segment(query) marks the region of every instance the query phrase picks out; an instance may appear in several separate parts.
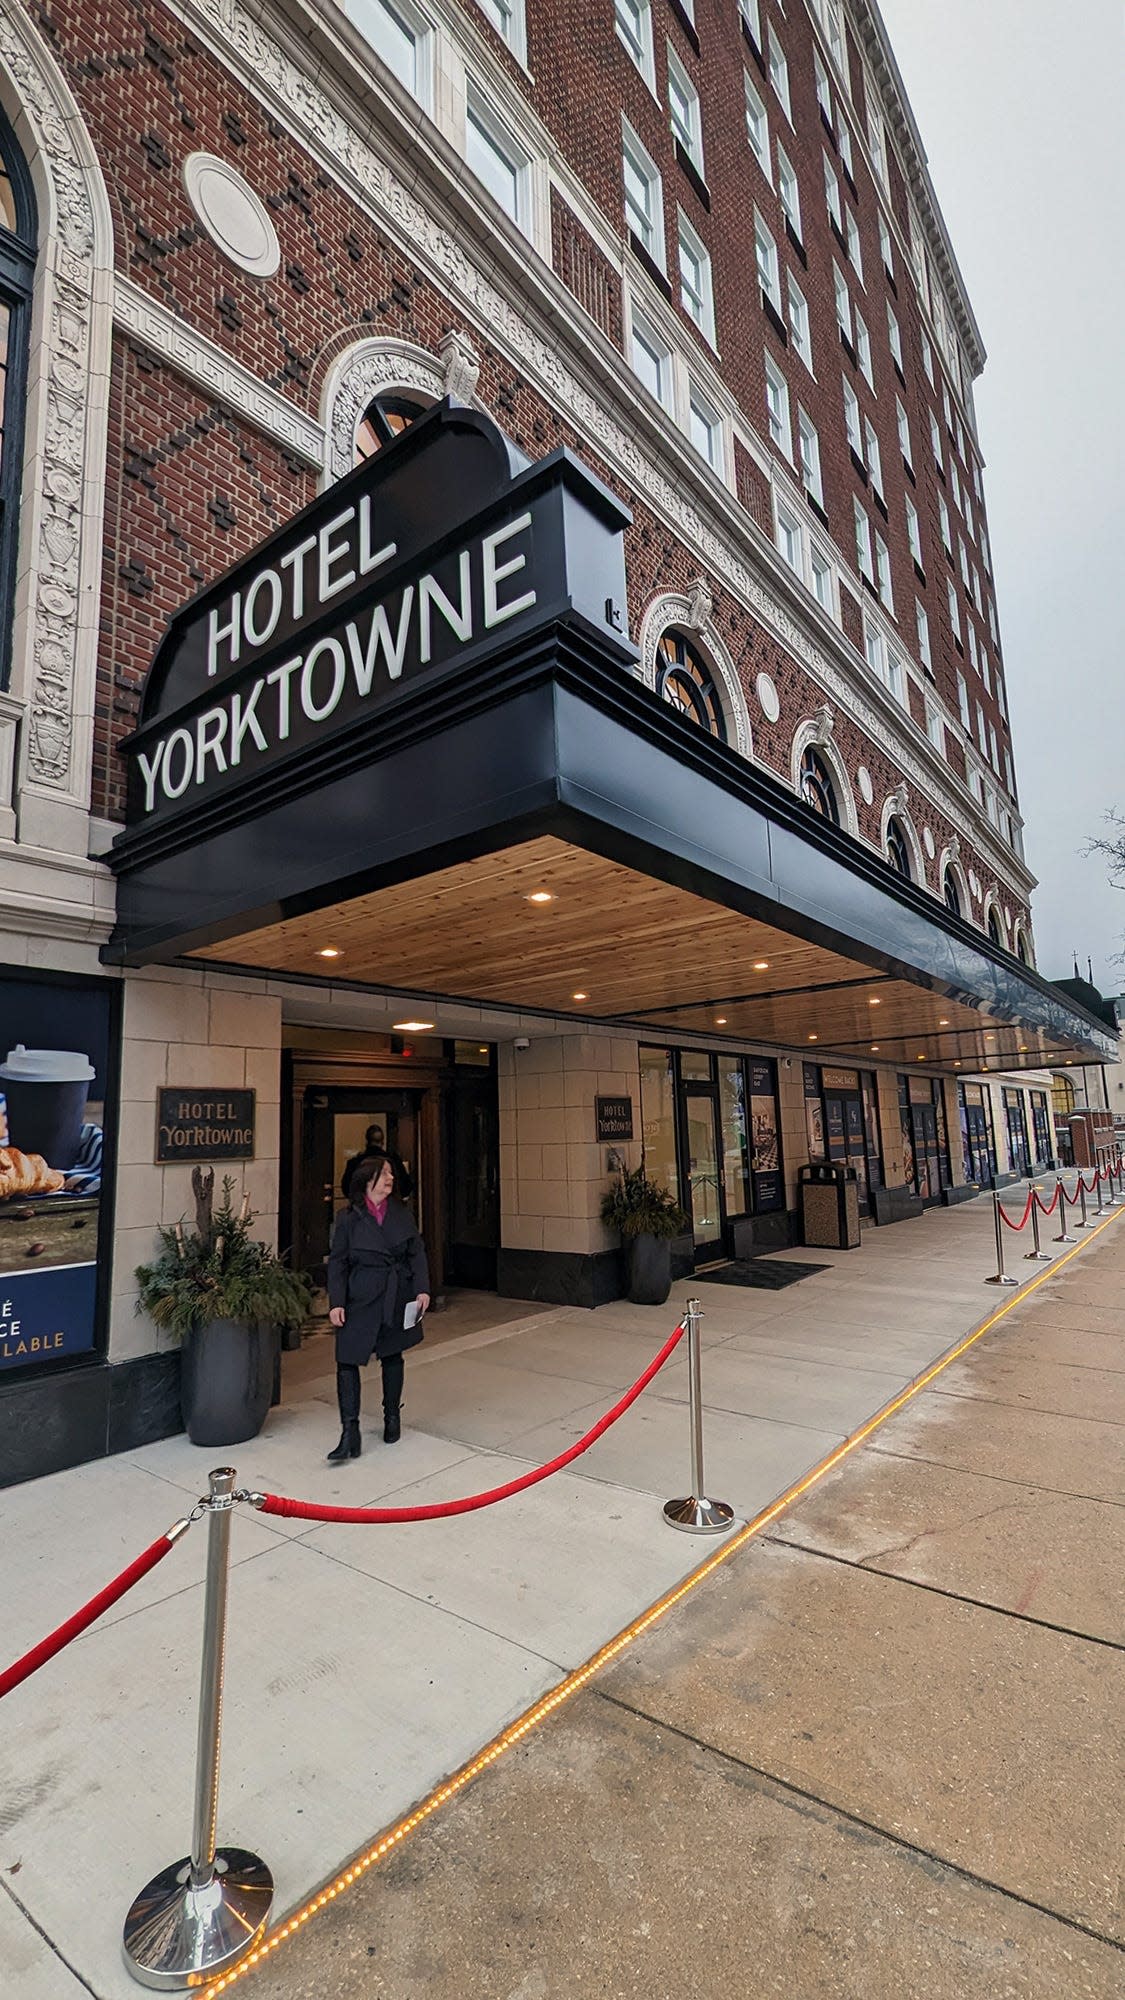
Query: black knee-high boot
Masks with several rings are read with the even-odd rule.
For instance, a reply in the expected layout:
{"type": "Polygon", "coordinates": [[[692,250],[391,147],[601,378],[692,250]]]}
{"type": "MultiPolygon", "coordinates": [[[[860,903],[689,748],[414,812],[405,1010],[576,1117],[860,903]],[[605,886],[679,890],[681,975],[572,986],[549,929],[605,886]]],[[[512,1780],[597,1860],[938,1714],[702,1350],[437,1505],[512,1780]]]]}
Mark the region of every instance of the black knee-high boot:
{"type": "Polygon", "coordinates": [[[337,1364],[337,1390],[342,1429],[339,1445],[327,1455],[328,1462],[336,1464],[360,1455],[361,1441],[359,1424],[360,1402],[360,1376],[358,1366],[351,1364],[337,1364]]]}
{"type": "Polygon", "coordinates": [[[384,1423],[384,1442],[391,1443],[399,1441],[401,1434],[401,1402],[405,1365],[402,1353],[383,1358],[382,1363],[384,1423]]]}

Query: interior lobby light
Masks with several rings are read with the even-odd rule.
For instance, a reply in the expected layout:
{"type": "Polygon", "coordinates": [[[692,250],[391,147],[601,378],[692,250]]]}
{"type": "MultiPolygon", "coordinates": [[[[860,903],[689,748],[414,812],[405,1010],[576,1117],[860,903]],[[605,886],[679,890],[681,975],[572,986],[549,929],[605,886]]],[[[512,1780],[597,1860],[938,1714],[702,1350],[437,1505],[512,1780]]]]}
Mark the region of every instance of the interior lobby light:
{"type": "Polygon", "coordinates": [[[807,1038],[810,1043],[815,1042],[819,1039],[817,1033],[810,1033],[807,1038]]]}
{"type": "Polygon", "coordinates": [[[577,991],[572,994],[573,1001],[586,1001],[589,996],[585,991],[577,991]]]}
{"type": "Polygon", "coordinates": [[[879,1051],[879,1045],[870,1045],[870,1052],[874,1053],[879,1051]]]}
{"type": "Polygon", "coordinates": [[[340,951],[337,947],[327,946],[318,949],[317,955],[327,959],[334,959],[342,955],[340,951]]]}
{"type": "Polygon", "coordinates": [[[948,1025],[948,1017],[940,1017],[938,1025],[943,1027],[948,1025]]]}
{"type": "Polygon", "coordinates": [[[769,960],[753,961],[753,969],[760,971],[769,970],[769,960]]]}
{"type": "Polygon", "coordinates": [[[397,1032],[420,1032],[433,1029],[436,1024],[431,1020],[405,1020],[392,1024],[392,1031],[397,1032]]]}
{"type": "Polygon", "coordinates": [[[716,1017],[716,1025],[727,1025],[727,1017],[716,1017]]]}
{"type": "Polygon", "coordinates": [[[875,1007],[881,1004],[881,1001],[879,997],[870,997],[868,1003],[870,1007],[875,1007]]]}
{"type": "Polygon", "coordinates": [[[555,899],[553,893],[545,890],[538,890],[528,895],[527,900],[535,904],[545,904],[550,902],[555,899]]]}

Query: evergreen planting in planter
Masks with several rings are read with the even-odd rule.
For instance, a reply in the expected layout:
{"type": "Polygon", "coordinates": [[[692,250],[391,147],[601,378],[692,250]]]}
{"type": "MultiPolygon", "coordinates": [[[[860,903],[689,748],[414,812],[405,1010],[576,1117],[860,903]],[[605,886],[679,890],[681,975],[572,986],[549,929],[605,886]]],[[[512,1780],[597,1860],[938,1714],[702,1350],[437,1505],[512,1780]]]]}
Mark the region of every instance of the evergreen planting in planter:
{"type": "Polygon", "coordinates": [[[138,1308],[182,1341],[181,1402],[186,1431],[194,1445],[229,1446],[258,1435],[269,1408],[279,1330],[301,1326],[308,1313],[313,1287],[306,1275],[291,1270],[268,1245],[251,1237],[252,1213],[247,1195],[235,1211],[233,1178],[224,1178],[220,1206],[213,1204],[214,1173],[193,1169],[192,1180],[196,1204],[196,1230],[186,1232],[182,1223],[160,1229],[160,1251],[154,1262],[137,1268],[138,1308]]]}
{"type": "Polygon", "coordinates": [[[649,1179],[643,1165],[623,1171],[602,1200],[602,1221],[620,1233],[627,1263],[629,1300],[634,1303],[660,1305],[668,1299],[671,1283],[671,1241],[688,1227],[688,1220],[669,1188],[649,1179]]]}

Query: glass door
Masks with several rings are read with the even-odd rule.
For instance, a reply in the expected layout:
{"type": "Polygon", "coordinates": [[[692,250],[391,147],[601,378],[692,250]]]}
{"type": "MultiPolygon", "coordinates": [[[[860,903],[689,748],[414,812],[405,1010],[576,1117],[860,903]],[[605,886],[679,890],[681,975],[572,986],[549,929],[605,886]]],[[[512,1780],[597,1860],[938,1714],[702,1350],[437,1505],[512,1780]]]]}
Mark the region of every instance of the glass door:
{"type": "Polygon", "coordinates": [[[696,1261],[705,1262],[721,1258],[724,1247],[724,1200],[723,1177],[718,1135],[717,1093],[710,1087],[686,1083],[683,1094],[690,1216],[696,1261]]]}
{"type": "Polygon", "coordinates": [[[933,1202],[939,1198],[941,1190],[940,1157],[936,1117],[933,1105],[914,1103],[911,1107],[913,1134],[913,1158],[915,1191],[923,1201],[933,1202]]]}
{"type": "Polygon", "coordinates": [[[867,1135],[863,1102],[857,1090],[844,1092],[826,1088],[824,1099],[824,1119],[828,1158],[855,1168],[859,1209],[862,1214],[869,1213],[867,1135]]]}

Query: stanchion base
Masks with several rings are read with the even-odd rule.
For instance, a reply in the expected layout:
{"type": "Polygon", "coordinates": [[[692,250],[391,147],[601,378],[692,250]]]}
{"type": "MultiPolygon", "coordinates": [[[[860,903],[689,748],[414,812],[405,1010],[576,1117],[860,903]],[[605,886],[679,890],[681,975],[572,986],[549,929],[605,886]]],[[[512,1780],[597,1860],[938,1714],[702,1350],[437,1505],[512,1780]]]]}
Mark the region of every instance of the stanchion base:
{"type": "Polygon", "coordinates": [[[1053,1240],[1060,1245],[1063,1245],[1076,1242],[1079,1239],[1069,1234],[1065,1234],[1054,1239],[1053,1240]]]}
{"type": "Polygon", "coordinates": [[[269,1919],[274,1887],[271,1871],[259,1857],[241,1848],[219,1848],[214,1879],[205,1889],[190,1888],[191,1860],[184,1859],[162,1871],[137,1895],[125,1919],[122,1950],[128,1972],[145,1987],[166,1991],[186,1990],[228,1970],[259,1942],[269,1919]]]}
{"type": "Polygon", "coordinates": [[[728,1504],[704,1498],[686,1497],[668,1501],[663,1508],[664,1519],[673,1527],[684,1531],[700,1533],[725,1531],[734,1523],[734,1511],[728,1504]]]}
{"type": "Polygon", "coordinates": [[[1021,1282],[1014,1276],[1007,1274],[995,1274],[988,1277],[984,1282],[991,1285],[1016,1286],[1021,1282]]]}
{"type": "Polygon", "coordinates": [[[1051,1254],[1041,1250],[1025,1253],[1024,1261],[1052,1261],[1051,1254]]]}

